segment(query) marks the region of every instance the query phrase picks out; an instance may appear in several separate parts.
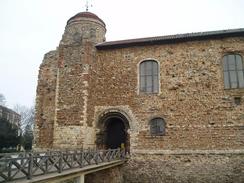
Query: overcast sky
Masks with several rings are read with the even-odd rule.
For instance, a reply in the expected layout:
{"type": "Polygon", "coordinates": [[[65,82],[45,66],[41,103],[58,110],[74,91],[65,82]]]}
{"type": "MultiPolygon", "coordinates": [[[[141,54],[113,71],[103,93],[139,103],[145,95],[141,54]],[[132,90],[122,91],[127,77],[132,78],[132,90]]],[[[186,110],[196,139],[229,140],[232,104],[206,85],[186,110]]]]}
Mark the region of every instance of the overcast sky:
{"type": "MultiPolygon", "coordinates": [[[[78,12],[85,11],[85,0],[0,0],[0,93],[4,94],[7,100],[7,106],[12,107],[16,104],[30,106],[34,103],[39,65],[41,64],[44,54],[49,51],[55,49],[58,45],[64,30],[67,20],[78,12]]],[[[172,34],[207,31],[238,28],[244,28],[244,0],[119,0],[92,0],[93,7],[89,10],[97,15],[106,22],[107,30],[106,37],[107,41],[142,37],[159,36],[172,34]]]]}

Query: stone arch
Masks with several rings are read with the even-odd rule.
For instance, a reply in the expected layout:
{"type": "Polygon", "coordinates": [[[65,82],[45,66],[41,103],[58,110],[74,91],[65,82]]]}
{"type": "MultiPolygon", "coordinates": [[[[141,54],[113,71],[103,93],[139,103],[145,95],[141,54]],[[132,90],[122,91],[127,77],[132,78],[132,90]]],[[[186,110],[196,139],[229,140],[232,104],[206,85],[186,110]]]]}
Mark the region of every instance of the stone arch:
{"type": "Polygon", "coordinates": [[[96,142],[97,148],[101,149],[118,148],[124,147],[128,153],[130,145],[130,136],[128,132],[130,128],[130,117],[123,111],[116,109],[109,109],[100,114],[98,118],[96,126],[97,126],[98,130],[97,134],[96,135],[96,142]]]}

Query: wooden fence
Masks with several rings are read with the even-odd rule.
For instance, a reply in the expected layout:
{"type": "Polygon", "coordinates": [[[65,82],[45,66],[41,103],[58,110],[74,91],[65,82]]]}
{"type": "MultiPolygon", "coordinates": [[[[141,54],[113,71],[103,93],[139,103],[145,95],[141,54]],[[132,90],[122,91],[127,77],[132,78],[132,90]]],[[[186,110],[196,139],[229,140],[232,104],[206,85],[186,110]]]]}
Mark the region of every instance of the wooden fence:
{"type": "Polygon", "coordinates": [[[90,165],[117,160],[121,160],[125,159],[125,151],[118,149],[114,149],[110,150],[87,150],[65,151],[57,151],[39,152],[23,153],[8,155],[0,155],[0,182],[4,182],[16,180],[21,179],[31,179],[35,176],[45,175],[51,173],[60,173],[66,170],[77,168],[81,168],[90,165]]]}

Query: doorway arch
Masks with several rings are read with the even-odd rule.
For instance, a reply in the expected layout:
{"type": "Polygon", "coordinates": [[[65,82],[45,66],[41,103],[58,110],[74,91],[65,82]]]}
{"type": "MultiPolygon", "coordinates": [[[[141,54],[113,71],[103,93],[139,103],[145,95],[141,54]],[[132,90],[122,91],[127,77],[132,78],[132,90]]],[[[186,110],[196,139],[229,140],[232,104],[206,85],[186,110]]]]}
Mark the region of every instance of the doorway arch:
{"type": "Polygon", "coordinates": [[[109,112],[102,116],[99,120],[98,126],[99,130],[99,133],[97,133],[97,138],[96,142],[98,148],[109,149],[126,148],[124,149],[128,152],[129,150],[129,145],[130,147],[129,138],[130,138],[128,132],[129,127],[129,123],[126,117],[122,114],[118,112],[109,112]]]}
{"type": "Polygon", "coordinates": [[[108,118],[106,130],[107,131],[105,141],[106,147],[109,149],[115,149],[120,148],[126,144],[126,132],[124,123],[120,118],[114,117],[109,119],[108,118]]]}

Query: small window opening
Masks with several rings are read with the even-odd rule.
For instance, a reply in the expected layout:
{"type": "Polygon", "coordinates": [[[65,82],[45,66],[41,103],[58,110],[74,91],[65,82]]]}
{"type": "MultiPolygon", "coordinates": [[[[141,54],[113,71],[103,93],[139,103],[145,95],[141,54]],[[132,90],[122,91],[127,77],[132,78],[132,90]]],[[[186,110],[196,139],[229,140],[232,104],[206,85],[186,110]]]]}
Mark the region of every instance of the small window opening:
{"type": "Polygon", "coordinates": [[[151,120],[150,123],[150,134],[153,136],[160,136],[165,135],[165,127],[166,125],[164,119],[160,118],[155,118],[151,120]]]}
{"type": "Polygon", "coordinates": [[[234,102],[236,105],[240,105],[241,103],[241,97],[234,97],[234,102]]]}

